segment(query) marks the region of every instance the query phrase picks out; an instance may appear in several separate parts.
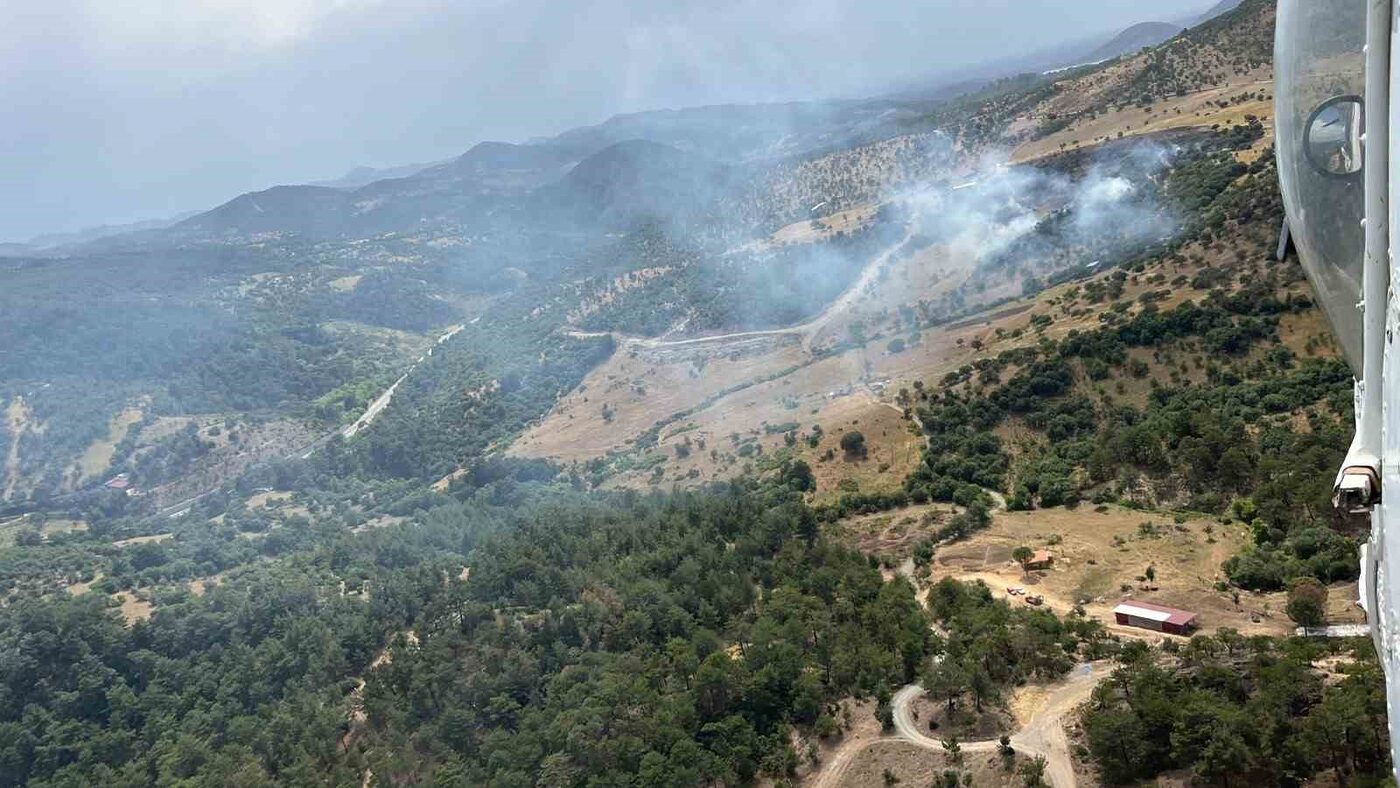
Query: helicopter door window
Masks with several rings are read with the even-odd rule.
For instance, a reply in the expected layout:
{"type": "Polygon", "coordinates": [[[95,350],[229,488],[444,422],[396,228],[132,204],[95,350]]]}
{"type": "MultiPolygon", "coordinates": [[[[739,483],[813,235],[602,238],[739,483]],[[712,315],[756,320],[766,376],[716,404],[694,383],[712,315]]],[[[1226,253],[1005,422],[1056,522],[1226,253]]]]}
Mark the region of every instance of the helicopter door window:
{"type": "Polygon", "coordinates": [[[1305,153],[1311,165],[1323,174],[1338,177],[1353,176],[1362,170],[1362,155],[1361,138],[1363,126],[1363,104],[1358,96],[1338,96],[1326,101],[1313,112],[1306,124],[1304,146],[1305,153]]]}
{"type": "Polygon", "coordinates": [[[1344,353],[1357,375],[1362,371],[1362,319],[1356,307],[1361,297],[1364,239],[1362,224],[1364,157],[1362,139],[1365,92],[1363,53],[1367,0],[1278,0],[1277,9],[1275,124],[1277,163],[1290,232],[1300,259],[1344,353]]]}

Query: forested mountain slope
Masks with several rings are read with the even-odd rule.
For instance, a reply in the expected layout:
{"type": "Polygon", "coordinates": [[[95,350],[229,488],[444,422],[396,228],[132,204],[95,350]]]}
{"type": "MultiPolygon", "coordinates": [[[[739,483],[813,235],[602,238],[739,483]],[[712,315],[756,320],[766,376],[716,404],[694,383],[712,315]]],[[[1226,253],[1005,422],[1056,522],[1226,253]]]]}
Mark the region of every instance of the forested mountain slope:
{"type": "Polygon", "coordinates": [[[346,188],[284,187],[242,196],[176,227],[4,262],[0,292],[0,427],[0,784],[828,785],[858,774],[994,786],[1060,769],[1109,784],[1172,774],[1215,785],[1367,781],[1387,772],[1377,668],[1368,642],[1289,639],[1293,621],[1350,620],[1355,536],[1326,503],[1351,416],[1351,383],[1294,260],[1270,259],[1281,214],[1265,99],[1272,4],[1251,0],[1150,50],[1067,73],[1014,77],[950,100],[704,108],[624,117],[529,144],[488,143],[414,174],[346,188]],[[1199,604],[1205,634],[1188,641],[1119,627],[1106,612],[1122,598],[1199,604]],[[1041,742],[1025,711],[1077,680],[1089,705],[1058,710],[1041,742]],[[945,743],[897,750],[907,720],[945,743]],[[1052,550],[1057,563],[1037,571],[1014,557],[1052,550]]]}
{"type": "MultiPolygon", "coordinates": [[[[137,455],[192,458],[213,478],[231,479],[241,464],[303,453],[309,442],[354,419],[441,335],[480,316],[488,301],[508,292],[537,298],[526,320],[648,333],[775,327],[811,316],[853,282],[862,264],[899,236],[900,216],[874,208],[902,190],[957,186],[986,147],[1021,138],[1026,119],[1060,112],[1063,97],[1094,95],[1094,74],[1153,73],[1148,57],[1199,71],[1221,58],[1219,47],[1242,47],[1244,66],[1256,62],[1255,31],[1268,23],[1265,7],[1256,2],[1198,28],[1163,48],[1067,81],[1027,76],[945,102],[894,101],[708,108],[630,116],[529,144],[482,143],[454,161],[351,189],[281,187],[240,197],[172,228],[109,238],[40,258],[8,258],[4,334],[13,350],[0,360],[0,396],[13,416],[0,432],[7,461],[0,493],[9,501],[58,499],[123,473],[166,504],[202,489],[166,487],[168,479],[143,473],[137,455]],[[64,299],[75,310],[65,319],[42,305],[70,285],[76,270],[82,284],[64,299]],[[214,428],[255,435],[255,449],[223,449],[214,428]],[[611,285],[622,277],[646,283],[625,298],[611,285]],[[173,446],[167,436],[192,426],[200,438],[173,446]],[[131,429],[116,425],[122,413],[141,413],[131,429]],[[822,227],[805,236],[799,228],[810,221],[822,227]],[[102,306],[119,302],[127,305],[119,314],[102,306]]],[[[1125,76],[1104,83],[1123,95],[1125,76]]],[[[468,332],[445,346],[473,342],[468,332]]]]}

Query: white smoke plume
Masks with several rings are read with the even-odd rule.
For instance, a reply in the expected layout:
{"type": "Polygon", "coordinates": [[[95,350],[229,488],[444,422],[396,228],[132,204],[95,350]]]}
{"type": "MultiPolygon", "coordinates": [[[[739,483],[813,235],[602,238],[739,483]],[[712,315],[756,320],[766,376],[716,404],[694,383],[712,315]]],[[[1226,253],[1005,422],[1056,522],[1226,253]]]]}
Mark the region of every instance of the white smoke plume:
{"type": "Polygon", "coordinates": [[[971,174],[959,176],[950,183],[920,188],[905,199],[912,210],[920,232],[936,242],[946,243],[978,263],[1042,272],[1076,262],[1075,253],[1090,257],[1103,252],[1122,251],[1170,238],[1179,224],[1159,199],[1159,184],[1181,149],[1144,140],[1095,153],[1086,165],[1074,168],[1009,164],[1005,153],[983,157],[971,174]]]}

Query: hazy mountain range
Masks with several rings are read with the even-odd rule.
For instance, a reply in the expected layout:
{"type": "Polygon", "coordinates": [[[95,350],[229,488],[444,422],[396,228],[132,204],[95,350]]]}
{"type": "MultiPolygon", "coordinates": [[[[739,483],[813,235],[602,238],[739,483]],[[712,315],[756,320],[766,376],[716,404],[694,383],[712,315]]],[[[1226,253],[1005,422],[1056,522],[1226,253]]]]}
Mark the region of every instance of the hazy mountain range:
{"type": "Polygon", "coordinates": [[[207,212],[189,211],[169,218],[99,226],[70,233],[52,233],[0,246],[0,256],[36,254],[121,235],[175,229],[179,232],[305,232],[318,236],[340,234],[351,220],[365,229],[396,230],[409,223],[471,209],[480,198],[527,192],[594,154],[620,142],[644,139],[713,160],[737,163],[779,160],[882,136],[887,130],[923,117],[933,104],[985,87],[995,79],[1017,73],[1043,71],[1106,60],[1161,43],[1188,28],[1238,7],[1240,0],[1223,0],[1201,15],[1174,21],[1146,21],[1129,27],[1107,40],[1071,42],[1008,62],[988,63],[956,78],[900,89],[884,98],[780,104],[724,105],[619,114],[597,125],[574,128],[553,137],[522,144],[482,143],[454,160],[384,167],[356,167],[337,178],[244,194],[207,212]],[[451,207],[434,203],[450,191],[456,193],[451,207]]]}

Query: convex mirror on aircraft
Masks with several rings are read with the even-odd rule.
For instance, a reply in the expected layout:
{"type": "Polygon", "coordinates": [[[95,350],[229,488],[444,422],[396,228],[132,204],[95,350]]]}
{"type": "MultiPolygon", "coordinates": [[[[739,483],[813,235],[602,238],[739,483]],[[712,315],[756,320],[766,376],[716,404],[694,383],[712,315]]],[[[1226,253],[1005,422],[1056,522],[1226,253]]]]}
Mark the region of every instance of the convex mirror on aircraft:
{"type": "Polygon", "coordinates": [[[1311,165],[1324,174],[1337,177],[1346,177],[1360,173],[1362,169],[1362,155],[1363,107],[1361,99],[1356,96],[1337,96],[1326,101],[1315,109],[1306,124],[1304,146],[1305,153],[1311,165]]]}

